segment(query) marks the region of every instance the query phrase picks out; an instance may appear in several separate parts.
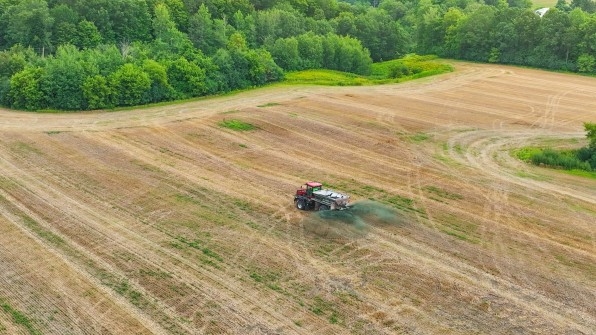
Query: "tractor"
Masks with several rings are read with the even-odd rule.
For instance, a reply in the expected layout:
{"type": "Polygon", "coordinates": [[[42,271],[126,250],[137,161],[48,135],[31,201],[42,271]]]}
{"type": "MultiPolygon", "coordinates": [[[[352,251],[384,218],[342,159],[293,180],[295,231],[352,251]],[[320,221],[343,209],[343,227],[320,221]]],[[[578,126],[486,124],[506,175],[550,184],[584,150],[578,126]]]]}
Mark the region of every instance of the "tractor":
{"type": "Polygon", "coordinates": [[[294,198],[294,202],[297,208],[301,210],[313,210],[317,211],[332,210],[344,210],[349,208],[349,196],[328,189],[324,189],[322,183],[312,181],[304,184],[301,188],[297,190],[294,198]]]}

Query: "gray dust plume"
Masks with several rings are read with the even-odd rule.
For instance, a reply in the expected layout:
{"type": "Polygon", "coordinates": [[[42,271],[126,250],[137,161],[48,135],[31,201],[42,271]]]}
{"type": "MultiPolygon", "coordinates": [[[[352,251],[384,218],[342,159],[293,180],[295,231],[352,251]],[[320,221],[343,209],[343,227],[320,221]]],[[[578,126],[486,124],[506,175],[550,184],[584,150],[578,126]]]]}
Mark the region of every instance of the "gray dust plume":
{"type": "Polygon", "coordinates": [[[327,210],[312,213],[304,222],[304,227],[306,231],[329,238],[355,238],[364,237],[372,226],[397,225],[401,225],[407,223],[407,217],[393,208],[377,202],[368,200],[354,203],[349,209],[338,211],[327,210]]]}

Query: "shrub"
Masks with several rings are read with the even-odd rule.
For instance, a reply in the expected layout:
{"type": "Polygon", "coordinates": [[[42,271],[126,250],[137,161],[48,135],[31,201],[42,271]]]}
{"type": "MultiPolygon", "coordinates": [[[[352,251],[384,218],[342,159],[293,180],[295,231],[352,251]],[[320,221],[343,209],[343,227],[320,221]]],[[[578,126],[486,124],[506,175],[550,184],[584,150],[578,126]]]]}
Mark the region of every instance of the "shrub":
{"type": "Polygon", "coordinates": [[[43,68],[39,67],[26,67],[26,68],[12,76],[10,80],[10,97],[13,103],[12,107],[30,110],[38,110],[46,107],[47,106],[41,80],[45,72],[43,68]]]}
{"type": "Polygon", "coordinates": [[[109,86],[113,89],[113,93],[118,105],[125,106],[137,105],[141,103],[143,95],[151,88],[151,80],[148,74],[144,72],[141,68],[131,63],[127,63],[122,66],[108,78],[109,86]]]}
{"type": "Polygon", "coordinates": [[[596,171],[596,153],[595,153],[588,162],[590,165],[592,169],[592,170],[596,171]]]}
{"type": "Polygon", "coordinates": [[[580,160],[577,156],[577,152],[569,151],[557,151],[551,148],[547,148],[533,154],[530,158],[531,162],[536,165],[543,165],[551,167],[556,167],[568,170],[578,169],[588,171],[592,171],[592,167],[590,163],[585,161],[580,160]]]}
{"type": "Polygon", "coordinates": [[[576,153],[577,158],[581,161],[587,161],[591,159],[594,153],[595,155],[596,153],[596,152],[594,152],[590,149],[587,147],[581,147],[576,153]]]}
{"type": "Polygon", "coordinates": [[[404,76],[410,75],[410,71],[406,65],[400,62],[398,62],[389,66],[389,77],[392,78],[400,78],[404,76]]]}

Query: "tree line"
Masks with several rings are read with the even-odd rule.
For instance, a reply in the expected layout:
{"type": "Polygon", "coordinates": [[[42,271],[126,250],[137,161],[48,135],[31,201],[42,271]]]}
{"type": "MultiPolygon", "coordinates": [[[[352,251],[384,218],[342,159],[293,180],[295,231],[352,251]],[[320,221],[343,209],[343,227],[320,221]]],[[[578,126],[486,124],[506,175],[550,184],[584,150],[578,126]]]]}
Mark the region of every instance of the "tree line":
{"type": "Polygon", "coordinates": [[[0,104],[19,109],[60,109],[73,110],[106,108],[188,98],[256,86],[281,80],[285,71],[324,68],[363,74],[370,74],[372,62],[391,60],[412,52],[486,62],[515,64],[590,73],[596,73],[596,6],[594,0],[572,0],[571,4],[562,0],[542,17],[534,14],[529,0],[382,0],[360,1],[317,0],[0,0],[0,104]]]}

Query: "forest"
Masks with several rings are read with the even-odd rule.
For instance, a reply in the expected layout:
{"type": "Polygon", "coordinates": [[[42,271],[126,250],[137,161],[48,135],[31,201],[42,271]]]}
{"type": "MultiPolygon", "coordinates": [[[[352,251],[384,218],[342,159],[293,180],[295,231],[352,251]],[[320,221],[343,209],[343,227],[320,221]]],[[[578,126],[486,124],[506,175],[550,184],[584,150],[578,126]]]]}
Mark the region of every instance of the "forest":
{"type": "Polygon", "coordinates": [[[441,57],[484,62],[520,65],[590,74],[596,73],[596,0],[561,0],[543,16],[536,14],[531,0],[382,0],[360,1],[315,0],[0,0],[0,106],[27,110],[83,110],[112,108],[191,98],[259,86],[282,80],[286,72],[309,69],[328,69],[367,75],[373,63],[395,59],[411,53],[437,55],[441,57]]]}

